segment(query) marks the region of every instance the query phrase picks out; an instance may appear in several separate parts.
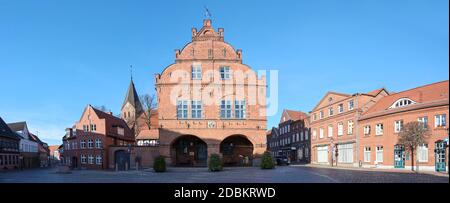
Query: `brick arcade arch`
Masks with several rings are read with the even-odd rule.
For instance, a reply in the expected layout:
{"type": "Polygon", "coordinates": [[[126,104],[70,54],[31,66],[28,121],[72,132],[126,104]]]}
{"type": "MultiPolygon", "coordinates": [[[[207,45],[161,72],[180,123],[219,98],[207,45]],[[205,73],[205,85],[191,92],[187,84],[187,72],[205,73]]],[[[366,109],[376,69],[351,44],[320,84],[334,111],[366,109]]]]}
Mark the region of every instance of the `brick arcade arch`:
{"type": "Polygon", "coordinates": [[[220,153],[222,153],[224,166],[252,166],[253,157],[253,153],[254,147],[252,143],[246,136],[242,135],[231,135],[223,140],[220,144],[220,153]]]}
{"type": "Polygon", "coordinates": [[[171,145],[171,156],[172,162],[174,166],[207,166],[208,153],[207,150],[207,144],[203,140],[196,136],[192,135],[183,135],[174,140],[171,145]]]}

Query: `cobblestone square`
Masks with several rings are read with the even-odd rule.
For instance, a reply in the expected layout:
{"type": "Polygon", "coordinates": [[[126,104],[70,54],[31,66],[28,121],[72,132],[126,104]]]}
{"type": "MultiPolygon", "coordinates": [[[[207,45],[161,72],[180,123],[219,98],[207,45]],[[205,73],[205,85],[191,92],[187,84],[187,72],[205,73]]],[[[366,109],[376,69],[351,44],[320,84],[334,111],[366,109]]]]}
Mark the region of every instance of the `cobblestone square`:
{"type": "Polygon", "coordinates": [[[164,173],[156,173],[151,170],[110,171],[90,170],[74,170],[67,174],[62,174],[56,173],[56,169],[41,169],[18,171],[0,172],[0,183],[449,183],[449,177],[445,174],[440,175],[404,172],[394,172],[345,169],[335,169],[314,167],[298,166],[284,166],[271,170],[264,170],[254,167],[236,167],[226,168],[220,172],[210,172],[205,168],[168,168],[168,171],[164,173]]]}

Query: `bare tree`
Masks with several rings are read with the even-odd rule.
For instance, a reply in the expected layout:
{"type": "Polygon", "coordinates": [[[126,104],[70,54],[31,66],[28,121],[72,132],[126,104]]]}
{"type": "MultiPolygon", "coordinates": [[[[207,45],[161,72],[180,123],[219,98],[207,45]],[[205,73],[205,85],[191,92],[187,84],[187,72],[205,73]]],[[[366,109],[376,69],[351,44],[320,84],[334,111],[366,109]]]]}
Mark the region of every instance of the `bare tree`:
{"type": "Polygon", "coordinates": [[[156,109],[157,104],[156,104],[154,95],[145,94],[140,96],[140,101],[141,101],[144,112],[143,115],[145,122],[145,123],[147,126],[149,130],[151,127],[152,121],[151,123],[152,114],[153,114],[155,109],[156,109]]]}
{"type": "Polygon", "coordinates": [[[399,138],[397,144],[402,145],[405,147],[406,152],[411,153],[411,170],[415,171],[414,170],[414,155],[417,151],[417,147],[422,144],[426,144],[427,141],[430,135],[430,133],[428,127],[422,123],[420,122],[414,121],[405,124],[399,134],[399,138]]]}
{"type": "Polygon", "coordinates": [[[108,112],[111,110],[107,109],[108,108],[104,105],[100,105],[102,106],[97,106],[93,107],[104,112],[108,112]]]}

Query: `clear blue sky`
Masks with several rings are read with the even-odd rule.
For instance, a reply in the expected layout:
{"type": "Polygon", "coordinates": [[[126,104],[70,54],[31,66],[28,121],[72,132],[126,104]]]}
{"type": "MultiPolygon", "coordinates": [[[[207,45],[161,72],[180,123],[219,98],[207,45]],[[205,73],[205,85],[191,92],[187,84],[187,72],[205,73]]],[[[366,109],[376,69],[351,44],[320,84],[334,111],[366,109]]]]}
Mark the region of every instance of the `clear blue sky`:
{"type": "Polygon", "coordinates": [[[0,70],[1,78],[0,115],[6,122],[27,121],[32,132],[39,131],[39,136],[50,144],[59,144],[65,128],[77,121],[86,105],[104,105],[115,113],[119,113],[129,82],[129,64],[135,67],[134,81],[140,94],[154,92],[153,75],[160,72],[168,65],[174,62],[174,49],[181,48],[190,40],[192,27],[200,28],[204,17],[204,4],[212,12],[213,26],[225,28],[225,40],[237,48],[243,49],[243,61],[255,69],[278,69],[279,75],[279,110],[277,115],[268,118],[268,127],[276,125],[283,108],[309,112],[327,91],[335,91],[347,93],[366,92],[383,86],[392,91],[399,91],[425,84],[448,79],[449,69],[449,19],[448,0],[323,0],[295,1],[220,1],[216,0],[204,1],[146,1],[82,0],[73,1],[42,0],[38,1],[0,0],[0,70]]]}

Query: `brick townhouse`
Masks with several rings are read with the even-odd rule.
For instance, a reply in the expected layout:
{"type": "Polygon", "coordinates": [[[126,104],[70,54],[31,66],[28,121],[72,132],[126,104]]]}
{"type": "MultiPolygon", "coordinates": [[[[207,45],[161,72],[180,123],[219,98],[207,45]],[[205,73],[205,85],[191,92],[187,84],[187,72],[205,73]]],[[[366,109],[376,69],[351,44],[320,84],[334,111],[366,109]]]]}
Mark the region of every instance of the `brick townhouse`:
{"type": "Polygon", "coordinates": [[[268,133],[267,138],[267,150],[271,152],[274,157],[280,156],[284,156],[288,157],[292,163],[310,163],[310,147],[311,142],[310,135],[309,122],[309,118],[307,114],[303,112],[284,109],[277,128],[275,127],[268,133]]]}
{"type": "Polygon", "coordinates": [[[368,93],[362,93],[348,94],[333,92],[328,92],[313,109],[310,113],[310,125],[312,137],[311,144],[311,162],[317,164],[329,164],[345,166],[357,166],[359,158],[358,156],[359,144],[359,126],[358,119],[360,115],[382,98],[389,94],[383,87],[368,93]]]}
{"type": "Polygon", "coordinates": [[[216,32],[211,24],[211,20],[205,19],[201,29],[192,28],[191,32],[192,40],[184,46],[182,50],[175,50],[175,62],[167,67],[159,74],[155,74],[155,81],[158,107],[159,137],[161,154],[167,157],[168,163],[172,165],[199,166],[205,166],[208,158],[212,153],[221,154],[224,164],[230,166],[239,166],[250,165],[258,161],[258,157],[265,151],[266,116],[265,111],[266,83],[264,76],[259,77],[249,66],[242,63],[242,51],[234,49],[231,45],[224,41],[224,28],[219,28],[216,32]]]}
{"type": "MultiPolygon", "coordinates": [[[[88,105],[84,110],[80,119],[72,128],[66,129],[66,134],[63,138],[63,152],[61,156],[63,157],[65,163],[73,168],[104,169],[110,168],[108,164],[110,159],[109,154],[109,147],[114,146],[127,146],[134,145],[135,139],[132,131],[124,120],[114,116],[110,113],[104,112],[88,105]]],[[[129,151],[125,150],[119,150],[115,152],[117,164],[121,167],[128,168],[130,165],[129,151]]]]}
{"type": "Polygon", "coordinates": [[[363,113],[359,121],[360,125],[359,132],[360,140],[359,153],[363,166],[367,167],[390,168],[409,168],[412,161],[419,166],[419,170],[442,171],[448,170],[448,150],[445,149],[448,144],[448,126],[447,121],[449,113],[449,81],[447,80],[414,88],[400,92],[391,94],[382,98],[374,105],[369,109],[363,113]],[[402,129],[403,125],[412,121],[418,121],[424,124],[429,130],[431,135],[428,139],[426,144],[421,145],[417,150],[417,154],[413,161],[411,154],[405,152],[405,147],[397,144],[398,138],[398,134],[402,129]]]}
{"type": "Polygon", "coordinates": [[[20,158],[19,160],[20,154],[19,145],[21,138],[14,131],[13,132],[0,116],[0,171],[4,170],[17,169],[20,167],[20,158]]]}

